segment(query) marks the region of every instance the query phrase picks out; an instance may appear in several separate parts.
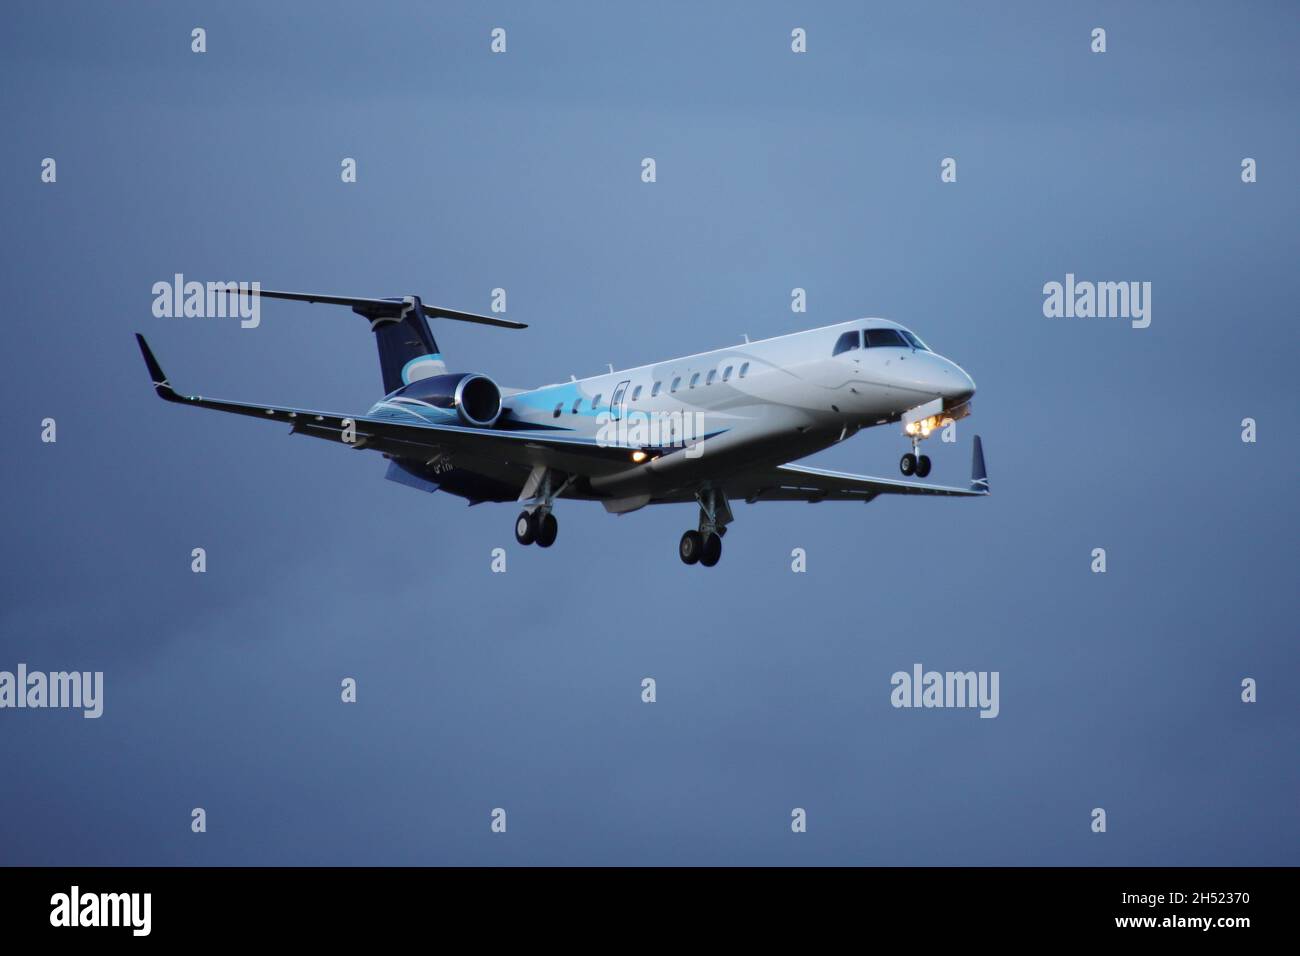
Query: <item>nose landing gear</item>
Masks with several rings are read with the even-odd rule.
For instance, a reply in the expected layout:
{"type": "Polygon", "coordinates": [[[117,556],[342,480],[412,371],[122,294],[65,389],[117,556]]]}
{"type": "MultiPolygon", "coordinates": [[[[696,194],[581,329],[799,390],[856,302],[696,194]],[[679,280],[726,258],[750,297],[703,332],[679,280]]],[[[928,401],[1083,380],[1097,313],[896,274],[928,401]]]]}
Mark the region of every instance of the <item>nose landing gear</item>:
{"type": "Polygon", "coordinates": [[[918,455],[914,452],[903,455],[900,464],[900,469],[903,475],[908,476],[915,475],[922,478],[927,477],[931,470],[931,461],[927,455],[918,455]]]}
{"type": "Polygon", "coordinates": [[[904,430],[910,440],[912,451],[903,455],[900,461],[900,469],[903,475],[924,478],[930,474],[931,464],[929,456],[918,454],[919,442],[930,435],[934,428],[951,423],[951,419],[938,420],[934,415],[924,419],[908,422],[904,430]]]}

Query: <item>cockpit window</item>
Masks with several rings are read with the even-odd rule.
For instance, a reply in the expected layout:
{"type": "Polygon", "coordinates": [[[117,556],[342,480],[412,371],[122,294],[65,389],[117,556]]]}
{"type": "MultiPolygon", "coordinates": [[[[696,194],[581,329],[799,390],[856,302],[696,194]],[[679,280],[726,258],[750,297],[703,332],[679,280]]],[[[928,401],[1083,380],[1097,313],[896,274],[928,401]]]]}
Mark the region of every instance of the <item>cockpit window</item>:
{"type": "Polygon", "coordinates": [[[930,351],[927,345],[909,330],[903,329],[901,333],[915,349],[927,351],[930,351]]]}
{"type": "Polygon", "coordinates": [[[856,330],[844,333],[840,336],[836,343],[832,355],[838,355],[847,351],[860,348],[860,332],[856,330]]]}
{"type": "Polygon", "coordinates": [[[864,331],[867,347],[893,347],[912,348],[911,344],[898,330],[891,328],[880,328],[878,329],[868,329],[864,331]]]}

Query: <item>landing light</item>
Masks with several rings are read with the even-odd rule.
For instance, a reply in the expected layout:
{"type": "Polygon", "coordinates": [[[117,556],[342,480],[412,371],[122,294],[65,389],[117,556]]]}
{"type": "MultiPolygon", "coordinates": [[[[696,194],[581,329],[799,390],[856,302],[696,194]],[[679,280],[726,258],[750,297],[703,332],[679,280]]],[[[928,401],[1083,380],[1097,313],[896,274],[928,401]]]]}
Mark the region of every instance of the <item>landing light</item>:
{"type": "Polygon", "coordinates": [[[648,457],[647,453],[641,450],[637,450],[632,453],[631,457],[633,462],[638,464],[644,462],[648,457]]]}
{"type": "Polygon", "coordinates": [[[931,433],[939,424],[938,420],[934,415],[933,416],[906,424],[905,430],[908,435],[915,435],[919,432],[924,437],[928,437],[931,433]]]}

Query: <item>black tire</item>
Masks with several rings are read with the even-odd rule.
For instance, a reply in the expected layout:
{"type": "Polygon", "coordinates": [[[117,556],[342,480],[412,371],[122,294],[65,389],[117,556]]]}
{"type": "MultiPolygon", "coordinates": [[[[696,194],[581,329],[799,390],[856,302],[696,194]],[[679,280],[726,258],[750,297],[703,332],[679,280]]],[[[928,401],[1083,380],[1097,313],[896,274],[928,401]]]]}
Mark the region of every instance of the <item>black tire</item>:
{"type": "Polygon", "coordinates": [[[698,531],[690,530],[683,534],[679,544],[679,556],[686,565],[693,565],[699,561],[703,547],[703,539],[698,531]]]}
{"type": "Polygon", "coordinates": [[[923,455],[917,460],[916,475],[921,478],[925,478],[930,474],[931,468],[931,462],[928,456],[923,455]]]}
{"type": "Polygon", "coordinates": [[[710,533],[704,538],[702,550],[699,559],[701,566],[712,567],[717,564],[720,559],[722,551],[722,539],[717,533],[710,533]]]}
{"type": "Polygon", "coordinates": [[[903,456],[900,461],[900,470],[904,476],[910,476],[916,471],[918,462],[917,457],[913,454],[909,452],[903,456]]]}
{"type": "Polygon", "coordinates": [[[523,510],[516,519],[515,536],[518,543],[525,546],[531,544],[536,540],[537,528],[533,514],[523,510]]]}
{"type": "Polygon", "coordinates": [[[539,547],[548,548],[554,544],[558,534],[558,521],[552,513],[547,512],[537,520],[536,541],[539,547]]]}

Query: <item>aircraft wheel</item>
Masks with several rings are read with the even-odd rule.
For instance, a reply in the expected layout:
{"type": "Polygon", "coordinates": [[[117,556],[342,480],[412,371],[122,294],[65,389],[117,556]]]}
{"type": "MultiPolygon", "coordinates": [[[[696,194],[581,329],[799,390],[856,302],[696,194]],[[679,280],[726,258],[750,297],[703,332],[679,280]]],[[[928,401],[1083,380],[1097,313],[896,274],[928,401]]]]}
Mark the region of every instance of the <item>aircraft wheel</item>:
{"type": "Polygon", "coordinates": [[[558,533],[558,521],[552,513],[547,512],[537,520],[536,543],[543,548],[548,548],[555,543],[558,533]]]}
{"type": "Polygon", "coordinates": [[[917,456],[910,452],[902,456],[900,463],[900,470],[904,476],[911,476],[917,469],[918,461],[917,456]]]}
{"type": "Polygon", "coordinates": [[[715,533],[710,533],[704,538],[703,545],[699,560],[704,567],[711,567],[717,564],[720,559],[722,551],[722,544],[721,537],[715,533]]]}
{"type": "Polygon", "coordinates": [[[921,478],[927,477],[931,470],[931,462],[928,456],[922,454],[917,461],[916,471],[916,475],[921,478]]]}
{"type": "Polygon", "coordinates": [[[525,546],[535,542],[537,535],[537,527],[533,515],[526,511],[522,511],[516,519],[515,530],[515,536],[518,543],[525,546]]]}
{"type": "Polygon", "coordinates": [[[699,532],[694,530],[689,530],[682,535],[679,545],[679,556],[684,564],[691,565],[697,563],[700,559],[703,548],[703,539],[699,532]]]}

